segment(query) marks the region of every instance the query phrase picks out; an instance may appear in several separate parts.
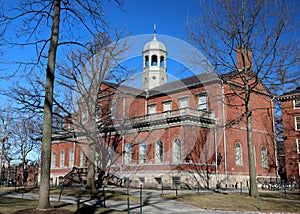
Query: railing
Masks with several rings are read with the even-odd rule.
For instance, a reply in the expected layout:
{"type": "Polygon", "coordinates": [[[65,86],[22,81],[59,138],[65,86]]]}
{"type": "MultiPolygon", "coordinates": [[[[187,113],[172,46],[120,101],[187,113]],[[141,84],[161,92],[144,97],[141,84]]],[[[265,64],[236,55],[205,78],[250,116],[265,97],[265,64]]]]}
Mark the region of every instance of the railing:
{"type": "Polygon", "coordinates": [[[184,108],[183,108],[171,110],[163,112],[156,113],[130,118],[131,123],[140,123],[150,121],[168,119],[177,117],[190,116],[191,116],[199,118],[204,118],[214,120],[214,113],[212,112],[196,109],[188,107],[184,108]]]}

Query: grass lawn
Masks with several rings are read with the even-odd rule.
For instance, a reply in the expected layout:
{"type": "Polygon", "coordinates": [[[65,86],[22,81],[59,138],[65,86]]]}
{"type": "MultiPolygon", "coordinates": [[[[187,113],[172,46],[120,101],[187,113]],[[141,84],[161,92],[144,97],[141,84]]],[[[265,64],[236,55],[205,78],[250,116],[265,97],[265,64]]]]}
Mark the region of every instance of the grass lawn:
{"type": "MultiPolygon", "coordinates": [[[[181,194],[177,196],[177,200],[186,203],[199,207],[208,209],[219,210],[249,211],[275,212],[287,212],[300,213],[300,192],[288,193],[284,199],[284,194],[277,192],[264,192],[260,194],[260,201],[256,198],[249,197],[247,194],[233,193],[227,193],[205,194],[181,194]],[[299,201],[292,201],[297,200],[299,201]]],[[[173,195],[165,195],[164,197],[172,199],[176,197],[173,195]]]]}
{"type": "MultiPolygon", "coordinates": [[[[3,214],[10,214],[15,212],[18,211],[26,209],[34,208],[38,205],[36,200],[31,200],[14,198],[4,197],[0,197],[0,213],[3,214]]],[[[63,214],[64,213],[68,214],[72,213],[76,213],[77,209],[77,205],[59,202],[51,202],[51,208],[56,208],[60,209],[54,213],[59,213],[63,214]]],[[[96,214],[101,213],[111,213],[113,214],[118,213],[124,213],[126,212],[121,212],[105,208],[97,208],[89,206],[84,205],[80,205],[80,213],[92,213],[96,214]]],[[[27,211],[23,213],[28,213],[28,211],[27,211]]]]}
{"type": "MultiPolygon", "coordinates": [[[[0,214],[9,214],[17,211],[31,208],[35,208],[37,205],[37,201],[35,200],[20,199],[5,197],[1,196],[0,199],[0,214]]],[[[81,198],[92,198],[90,197],[101,199],[103,200],[104,195],[102,190],[99,191],[97,190],[90,191],[83,188],[78,187],[74,188],[67,188],[62,189],[62,196],[71,196],[81,198]]],[[[84,205],[80,204],[80,213],[125,213],[119,211],[103,208],[97,208],[84,205]]],[[[105,190],[105,199],[116,200],[127,201],[128,194],[119,191],[115,191],[105,190]]],[[[26,193],[38,194],[40,189],[36,188],[20,188],[4,187],[0,187],[0,192],[13,192],[26,193]]],[[[51,208],[57,208],[72,211],[71,213],[75,213],[77,209],[77,204],[71,204],[60,202],[55,202],[51,201],[51,208]]],[[[58,195],[61,193],[61,189],[57,188],[52,188],[50,191],[50,195],[58,195]]],[[[140,200],[135,197],[129,196],[131,202],[137,202],[140,200]]]]}

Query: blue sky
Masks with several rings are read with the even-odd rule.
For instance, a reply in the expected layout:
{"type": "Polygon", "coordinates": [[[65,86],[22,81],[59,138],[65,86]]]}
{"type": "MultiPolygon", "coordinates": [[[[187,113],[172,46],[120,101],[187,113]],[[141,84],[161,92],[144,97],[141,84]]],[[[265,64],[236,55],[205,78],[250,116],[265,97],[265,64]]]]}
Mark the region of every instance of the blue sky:
{"type": "Polygon", "coordinates": [[[191,17],[195,17],[198,15],[200,7],[199,0],[130,0],[125,0],[123,7],[124,11],[122,11],[118,8],[113,5],[109,11],[107,11],[107,15],[111,21],[111,24],[119,27],[120,28],[125,25],[127,30],[135,35],[144,34],[149,34],[153,33],[153,25],[156,24],[157,28],[157,33],[171,36],[176,37],[182,39],[186,37],[186,33],[185,29],[187,16],[191,17]]]}

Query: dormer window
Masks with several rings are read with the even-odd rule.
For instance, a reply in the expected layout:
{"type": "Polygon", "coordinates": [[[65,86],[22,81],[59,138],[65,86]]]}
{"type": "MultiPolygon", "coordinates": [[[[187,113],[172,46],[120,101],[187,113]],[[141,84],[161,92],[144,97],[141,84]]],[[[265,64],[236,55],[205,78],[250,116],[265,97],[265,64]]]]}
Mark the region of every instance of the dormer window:
{"type": "Polygon", "coordinates": [[[148,105],[148,114],[155,114],[156,112],[156,103],[148,105]]]}
{"type": "Polygon", "coordinates": [[[198,94],[197,93],[198,103],[198,109],[200,110],[207,111],[208,109],[208,97],[207,92],[203,92],[198,94]]]}
{"type": "Polygon", "coordinates": [[[164,101],[163,104],[163,111],[166,112],[164,111],[168,111],[172,110],[172,101],[170,100],[166,101],[164,101]]]}
{"type": "Polygon", "coordinates": [[[300,99],[296,99],[295,101],[294,99],[294,108],[300,108],[300,99]]]}

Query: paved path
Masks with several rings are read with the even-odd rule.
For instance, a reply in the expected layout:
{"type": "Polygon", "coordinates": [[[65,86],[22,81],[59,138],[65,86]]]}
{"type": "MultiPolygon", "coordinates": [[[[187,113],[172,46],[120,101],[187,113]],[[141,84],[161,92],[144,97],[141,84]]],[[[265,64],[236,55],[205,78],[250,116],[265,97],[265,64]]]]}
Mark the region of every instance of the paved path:
{"type": "MultiPolygon", "coordinates": [[[[225,214],[235,214],[242,213],[247,214],[260,213],[262,212],[245,212],[225,211],[209,210],[200,208],[180,202],[175,200],[171,200],[165,199],[161,197],[161,191],[153,190],[143,190],[142,195],[145,202],[142,207],[142,213],[158,213],[162,214],[175,213],[187,213],[192,214],[197,213],[204,214],[208,213],[225,214]]],[[[60,200],[61,202],[77,204],[79,200],[81,206],[84,204],[99,207],[103,206],[103,201],[94,199],[92,200],[88,198],[81,198],[80,201],[78,198],[65,196],[61,196],[60,200]]],[[[127,211],[127,203],[123,201],[106,200],[105,205],[109,208],[122,211],[127,211]]],[[[5,196],[10,197],[31,199],[36,200],[38,199],[38,195],[27,193],[6,193],[0,192],[0,196],[5,196]]],[[[140,213],[141,209],[139,203],[130,203],[130,213],[140,213]]],[[[139,197],[140,193],[140,189],[130,189],[129,192],[132,195],[139,197]]],[[[60,196],[51,196],[50,199],[52,201],[58,201],[60,196]]],[[[111,189],[120,190],[126,192],[127,190],[123,188],[106,188],[111,189]]],[[[175,194],[174,190],[164,191],[164,194],[169,193],[175,194]]],[[[202,191],[199,193],[213,193],[213,191],[202,191]]],[[[184,192],[192,192],[190,191],[180,191],[179,194],[181,194],[184,192]]]]}

